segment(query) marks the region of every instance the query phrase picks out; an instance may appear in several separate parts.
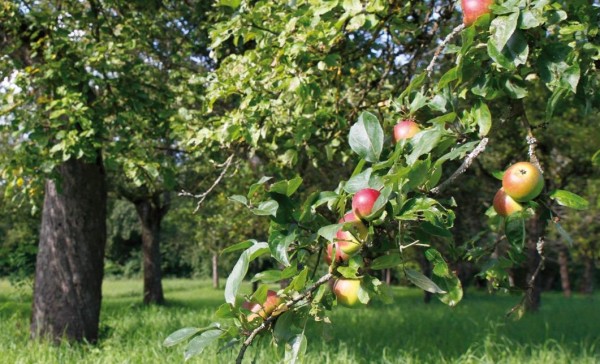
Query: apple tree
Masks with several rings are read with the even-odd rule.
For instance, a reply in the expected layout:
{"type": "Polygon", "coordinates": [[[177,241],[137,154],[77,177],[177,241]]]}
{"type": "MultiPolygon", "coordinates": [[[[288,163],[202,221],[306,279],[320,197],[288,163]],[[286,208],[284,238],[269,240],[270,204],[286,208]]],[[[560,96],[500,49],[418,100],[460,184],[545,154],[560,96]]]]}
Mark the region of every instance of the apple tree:
{"type": "MultiPolygon", "coordinates": [[[[522,138],[511,162],[526,161],[547,180],[552,178],[540,162],[536,132],[544,125],[559,123],[564,107],[586,114],[597,109],[600,53],[598,30],[600,10],[596,2],[535,0],[462,1],[462,12],[455,1],[296,1],[281,3],[220,0],[222,17],[212,33],[212,55],[220,60],[220,66],[209,78],[209,106],[225,100],[238,106],[216,118],[236,138],[293,165],[306,157],[315,165],[326,166],[328,161],[343,161],[354,166],[348,178],[336,178],[332,189],[302,187],[302,176],[277,181],[266,177],[251,185],[247,194],[231,196],[231,200],[270,220],[267,241],[248,240],[227,247],[224,252],[242,251],[225,287],[225,303],[215,311],[219,321],[203,328],[190,327],[173,332],[165,341],[166,346],[189,340],[184,357],[195,356],[211,343],[238,348],[237,363],[241,363],[248,347],[261,335],[270,335],[291,362],[301,358],[308,342],[304,330],[307,319],[326,324],[328,312],[338,305],[359,306],[375,299],[391,301],[391,294],[373,272],[397,266],[411,282],[453,307],[462,299],[462,286],[439,246],[452,243],[456,201],[448,191],[486,150],[494,148],[495,134],[509,121],[517,120],[522,138]],[[251,261],[262,256],[269,256],[285,268],[260,272],[253,279],[263,283],[251,296],[240,296],[240,288],[251,261]],[[409,255],[416,251],[432,265],[432,278],[407,266],[409,255]],[[416,134],[393,139],[393,127],[403,120],[417,122],[416,134]],[[277,292],[277,307],[270,307],[268,284],[287,279],[289,284],[277,292]],[[243,51],[232,54],[220,52],[222,43],[244,44],[243,51]],[[265,315],[255,315],[255,305],[264,306],[265,315]],[[544,99],[543,113],[539,115],[536,102],[544,99]],[[368,190],[366,201],[354,200],[368,190]],[[366,211],[354,205],[367,205],[366,211]]],[[[556,223],[555,205],[581,209],[586,207],[585,200],[569,191],[544,189],[538,197],[526,190],[520,208],[498,215],[492,207],[487,212],[491,232],[509,247],[502,259],[533,259],[523,302],[512,310],[522,312],[535,294],[536,278],[543,267],[545,226],[556,223]]],[[[465,257],[477,260],[490,255],[497,243],[490,241],[466,247],[465,257]]]]}

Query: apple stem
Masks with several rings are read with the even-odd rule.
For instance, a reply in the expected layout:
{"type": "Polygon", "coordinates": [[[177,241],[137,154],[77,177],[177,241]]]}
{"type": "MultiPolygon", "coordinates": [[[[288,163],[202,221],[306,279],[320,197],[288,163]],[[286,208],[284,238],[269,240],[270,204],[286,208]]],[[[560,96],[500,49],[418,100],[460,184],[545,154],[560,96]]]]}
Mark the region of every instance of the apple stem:
{"type": "Polygon", "coordinates": [[[470,167],[473,162],[485,149],[489,140],[488,138],[483,138],[479,143],[475,149],[466,157],[460,167],[445,181],[436,187],[430,190],[430,194],[437,195],[439,194],[450,185],[462,174],[470,167]]]}
{"type": "MultiPolygon", "coordinates": [[[[236,364],[241,364],[244,356],[247,349],[253,342],[257,335],[269,328],[271,324],[278,316],[273,316],[272,312],[260,325],[251,332],[243,343],[236,359],[236,364]]],[[[333,274],[329,273],[323,276],[318,280],[303,293],[286,302],[284,307],[288,309],[296,304],[301,301],[310,297],[314,291],[315,291],[322,285],[328,282],[333,276],[333,274]]],[[[276,310],[273,312],[282,311],[280,310],[276,310]]]]}

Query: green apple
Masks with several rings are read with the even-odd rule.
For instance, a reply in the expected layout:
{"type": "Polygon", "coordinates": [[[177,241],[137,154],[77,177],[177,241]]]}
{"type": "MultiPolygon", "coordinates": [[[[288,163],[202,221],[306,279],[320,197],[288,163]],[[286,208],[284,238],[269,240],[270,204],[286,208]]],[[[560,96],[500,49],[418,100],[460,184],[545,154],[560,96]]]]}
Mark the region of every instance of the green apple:
{"type": "Polygon", "coordinates": [[[359,294],[361,279],[347,279],[341,278],[336,280],[333,284],[333,291],[337,299],[338,304],[340,304],[346,307],[353,308],[358,307],[361,303],[358,297],[358,292],[359,294]]]}

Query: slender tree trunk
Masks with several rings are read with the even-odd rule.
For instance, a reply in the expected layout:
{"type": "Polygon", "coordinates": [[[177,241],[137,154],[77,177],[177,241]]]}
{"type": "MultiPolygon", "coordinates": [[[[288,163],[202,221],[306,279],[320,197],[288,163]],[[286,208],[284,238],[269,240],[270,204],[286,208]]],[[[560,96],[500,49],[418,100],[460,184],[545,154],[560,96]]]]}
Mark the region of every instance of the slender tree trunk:
{"type": "Polygon", "coordinates": [[[106,239],[106,207],[107,197],[105,176],[100,155],[95,163],[88,163],[80,159],[70,159],[56,168],[58,180],[48,180],[45,185],[45,194],[35,275],[30,333],[32,338],[48,338],[56,342],[62,339],[96,341],[98,337],[99,316],[101,304],[104,255],[106,239]]]}
{"type": "Polygon", "coordinates": [[[389,286],[391,285],[392,273],[390,268],[384,270],[385,272],[385,283],[389,286]]]}
{"type": "Polygon", "coordinates": [[[568,256],[567,247],[563,244],[562,244],[559,251],[558,260],[561,283],[562,290],[565,297],[571,297],[572,293],[568,269],[568,256]]]}
{"type": "Polygon", "coordinates": [[[213,288],[218,289],[219,287],[219,283],[218,262],[218,254],[217,252],[213,252],[212,259],[212,272],[213,288]]]}
{"type": "Polygon", "coordinates": [[[589,251],[585,253],[583,257],[584,268],[582,280],[581,292],[585,294],[592,294],[594,290],[594,273],[595,267],[594,260],[589,251]]]}
{"type": "Polygon", "coordinates": [[[541,303],[541,293],[542,289],[541,280],[541,270],[537,270],[541,261],[541,257],[538,251],[537,246],[539,239],[543,236],[545,229],[545,223],[541,221],[539,216],[536,216],[529,221],[527,231],[527,267],[526,284],[528,284],[525,302],[525,308],[527,312],[536,312],[539,310],[541,303]],[[533,275],[537,273],[533,282],[531,282],[533,275]]]}
{"type": "Polygon", "coordinates": [[[142,244],[144,285],[143,300],[144,304],[164,304],[164,297],[162,285],[161,257],[160,250],[160,227],[162,218],[164,214],[160,206],[159,195],[156,195],[150,198],[143,198],[136,201],[135,204],[142,227],[142,244]]]}

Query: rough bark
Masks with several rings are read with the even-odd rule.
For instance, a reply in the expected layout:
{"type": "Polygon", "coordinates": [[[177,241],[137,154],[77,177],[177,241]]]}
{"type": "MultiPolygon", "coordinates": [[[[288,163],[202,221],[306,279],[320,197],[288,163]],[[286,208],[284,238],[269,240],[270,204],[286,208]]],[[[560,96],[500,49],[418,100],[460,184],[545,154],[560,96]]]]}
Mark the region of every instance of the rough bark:
{"type": "Polygon", "coordinates": [[[213,252],[212,259],[212,274],[213,288],[218,289],[219,287],[219,283],[218,262],[218,254],[217,252],[213,252]]]}
{"type": "Polygon", "coordinates": [[[45,185],[45,194],[35,275],[30,333],[32,338],[47,338],[56,342],[62,339],[93,342],[97,340],[101,302],[101,288],[103,276],[103,263],[106,238],[106,182],[101,157],[94,163],[89,163],[82,160],[70,159],[56,168],[57,180],[48,180],[45,185]]]}
{"type": "Polygon", "coordinates": [[[561,285],[563,293],[565,297],[571,297],[572,293],[569,274],[568,269],[568,252],[567,248],[564,244],[560,247],[558,258],[559,270],[561,281],[561,285]]]}
{"type": "Polygon", "coordinates": [[[164,211],[160,204],[160,197],[158,194],[151,197],[142,198],[134,202],[142,228],[142,245],[144,286],[143,289],[143,300],[144,304],[163,304],[165,300],[162,285],[161,255],[160,250],[160,236],[161,222],[164,215],[164,211]]]}

